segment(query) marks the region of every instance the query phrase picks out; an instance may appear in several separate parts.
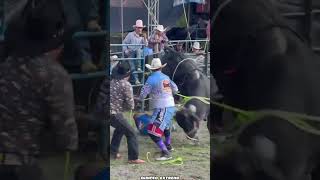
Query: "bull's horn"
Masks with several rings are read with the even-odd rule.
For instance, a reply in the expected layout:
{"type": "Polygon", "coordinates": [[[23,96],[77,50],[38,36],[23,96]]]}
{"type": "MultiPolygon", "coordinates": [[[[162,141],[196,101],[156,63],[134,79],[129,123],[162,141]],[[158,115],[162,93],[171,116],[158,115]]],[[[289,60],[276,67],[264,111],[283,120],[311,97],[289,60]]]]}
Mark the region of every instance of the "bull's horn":
{"type": "Polygon", "coordinates": [[[188,106],[189,111],[192,113],[196,113],[197,109],[195,105],[191,104],[188,106]]]}

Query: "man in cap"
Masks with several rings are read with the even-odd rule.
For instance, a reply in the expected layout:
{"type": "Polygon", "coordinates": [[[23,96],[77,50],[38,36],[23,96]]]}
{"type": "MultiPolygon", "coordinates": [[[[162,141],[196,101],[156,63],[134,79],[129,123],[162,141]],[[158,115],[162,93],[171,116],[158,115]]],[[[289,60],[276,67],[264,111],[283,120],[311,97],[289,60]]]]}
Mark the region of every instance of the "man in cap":
{"type": "MultiPolygon", "coordinates": [[[[142,31],[145,26],[143,25],[143,21],[141,20],[137,20],[135,25],[133,25],[134,31],[129,33],[123,41],[123,44],[141,44],[146,45],[147,43],[147,41],[146,34],[143,34],[142,31]]],[[[125,45],[127,46],[123,46],[123,50],[126,58],[142,58],[142,46],[135,46],[125,45]]],[[[141,71],[141,60],[129,60],[130,65],[131,69],[132,72],[137,71],[135,70],[141,71]]],[[[140,84],[140,82],[137,74],[133,73],[132,75],[132,79],[133,83],[138,84],[140,84]]]]}
{"type": "Polygon", "coordinates": [[[178,92],[177,85],[166,75],[161,72],[161,69],[166,66],[166,64],[162,65],[160,58],[154,58],[151,63],[151,65],[147,64],[145,66],[153,72],[148,78],[145,84],[142,88],[140,95],[140,100],[143,100],[149,93],[151,98],[150,103],[151,108],[153,108],[153,112],[151,120],[152,123],[148,125],[148,132],[152,140],[157,144],[161,151],[161,157],[156,160],[166,160],[171,159],[170,151],[173,150],[171,143],[171,138],[170,131],[172,120],[176,110],[175,105],[173,94],[174,93],[178,92]],[[162,138],[163,134],[165,137],[165,142],[163,142],[162,138]]]}
{"type": "Polygon", "coordinates": [[[196,56],[195,60],[197,64],[197,66],[201,68],[204,64],[205,62],[205,58],[204,54],[203,56],[204,52],[200,50],[202,49],[199,42],[197,41],[193,43],[192,50],[192,54],[193,52],[196,56]]]}
{"type": "Polygon", "coordinates": [[[200,50],[202,49],[199,42],[197,41],[193,43],[192,49],[192,53],[198,54],[202,52],[200,50]]]}
{"type": "MultiPolygon", "coordinates": [[[[116,159],[121,157],[119,153],[118,153],[120,145],[121,140],[124,134],[126,136],[128,147],[128,162],[132,164],[140,164],[145,162],[142,160],[138,159],[139,153],[137,137],[135,131],[125,118],[123,114],[125,110],[134,110],[133,90],[131,85],[128,81],[131,75],[129,64],[125,62],[117,65],[113,70],[112,75],[112,79],[110,83],[110,103],[111,125],[115,128],[111,142],[110,149],[111,158],[112,157],[116,159]]],[[[107,79],[103,85],[102,89],[106,89],[107,79]]],[[[108,100],[105,98],[104,103],[108,100]]]]}
{"type": "Polygon", "coordinates": [[[167,29],[162,26],[164,25],[157,25],[155,29],[155,31],[150,37],[148,42],[148,46],[153,49],[153,52],[156,53],[162,53],[164,49],[165,44],[169,41],[165,33],[166,30],[167,29]]]}
{"type": "Polygon", "coordinates": [[[184,52],[183,48],[183,44],[179,42],[178,42],[175,47],[175,50],[180,53],[183,53],[184,52]]]}
{"type": "Polygon", "coordinates": [[[120,62],[116,59],[118,59],[118,56],[116,55],[112,55],[114,56],[110,56],[110,76],[112,71],[112,69],[120,62]]]}
{"type": "Polygon", "coordinates": [[[36,157],[40,154],[40,140],[44,132],[50,129],[54,132],[56,144],[60,150],[76,150],[78,143],[78,133],[74,115],[74,106],[72,82],[69,76],[62,66],[55,60],[59,53],[63,40],[63,29],[64,15],[63,11],[60,7],[59,1],[48,0],[44,3],[34,4],[28,3],[22,13],[18,14],[9,21],[5,34],[5,41],[7,49],[8,57],[0,62],[0,169],[0,179],[13,180],[22,180],[26,179],[39,180],[43,179],[43,174],[36,157]]]}

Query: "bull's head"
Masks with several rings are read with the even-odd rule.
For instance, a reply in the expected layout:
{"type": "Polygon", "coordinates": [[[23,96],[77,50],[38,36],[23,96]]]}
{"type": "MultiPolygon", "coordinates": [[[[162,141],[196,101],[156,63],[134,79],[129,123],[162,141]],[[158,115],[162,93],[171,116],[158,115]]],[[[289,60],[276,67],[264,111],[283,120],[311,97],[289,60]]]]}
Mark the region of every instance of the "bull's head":
{"type": "Polygon", "coordinates": [[[196,137],[196,134],[199,128],[200,123],[200,119],[196,114],[196,108],[194,105],[190,105],[187,107],[182,108],[180,111],[177,111],[176,116],[177,117],[175,117],[178,124],[184,131],[188,136],[192,138],[196,137]]]}

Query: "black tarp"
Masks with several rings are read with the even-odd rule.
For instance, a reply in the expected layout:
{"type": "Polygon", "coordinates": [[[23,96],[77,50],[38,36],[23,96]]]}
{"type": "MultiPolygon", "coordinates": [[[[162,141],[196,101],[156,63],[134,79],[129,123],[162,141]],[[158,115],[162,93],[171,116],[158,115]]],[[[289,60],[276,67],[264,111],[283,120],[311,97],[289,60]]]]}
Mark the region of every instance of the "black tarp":
{"type": "MultiPolygon", "coordinates": [[[[164,25],[165,26],[174,26],[179,17],[183,14],[183,10],[182,6],[173,7],[173,1],[171,0],[161,0],[160,3],[159,7],[160,11],[159,16],[159,23],[164,25]]],[[[124,31],[128,31],[132,30],[132,25],[134,25],[136,20],[138,19],[142,19],[145,25],[147,25],[148,16],[148,12],[146,7],[135,8],[133,7],[124,7],[123,10],[123,21],[124,31]]],[[[110,11],[111,15],[110,20],[110,24],[111,32],[121,32],[121,8],[119,7],[111,7],[110,11]]]]}
{"type": "MultiPolygon", "coordinates": [[[[312,15],[311,22],[311,27],[308,22],[309,16],[298,16],[286,17],[286,20],[287,18],[289,24],[300,34],[308,40],[309,36],[310,38],[312,47],[313,46],[320,47],[320,13],[316,13],[312,15]]],[[[310,8],[308,8],[308,0],[274,0],[278,9],[279,9],[281,13],[295,13],[297,12],[306,13],[310,10],[313,10],[320,9],[320,1],[318,0],[310,0],[311,4],[310,8]]]]}

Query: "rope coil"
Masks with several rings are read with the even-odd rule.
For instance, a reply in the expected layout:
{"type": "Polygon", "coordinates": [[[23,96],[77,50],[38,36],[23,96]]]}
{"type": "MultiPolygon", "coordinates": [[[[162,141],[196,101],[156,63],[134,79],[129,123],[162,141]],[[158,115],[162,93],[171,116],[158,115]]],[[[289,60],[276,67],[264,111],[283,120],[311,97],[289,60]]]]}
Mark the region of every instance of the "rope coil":
{"type": "Polygon", "coordinates": [[[150,160],[149,155],[151,155],[151,152],[147,152],[146,155],[147,162],[154,164],[169,165],[183,165],[183,159],[182,157],[178,157],[174,159],[170,160],[168,160],[164,162],[159,163],[153,162],[150,160]]]}

